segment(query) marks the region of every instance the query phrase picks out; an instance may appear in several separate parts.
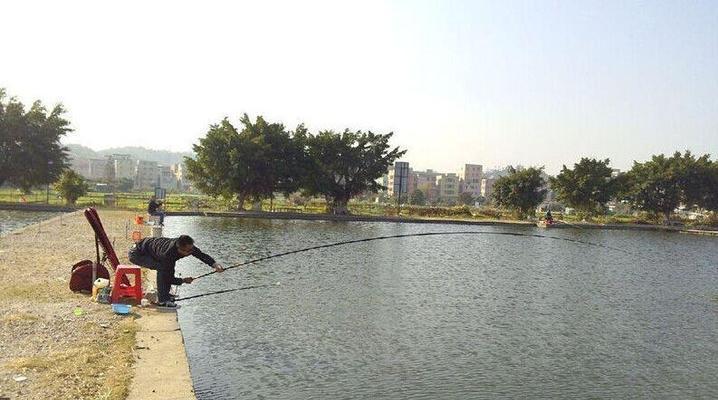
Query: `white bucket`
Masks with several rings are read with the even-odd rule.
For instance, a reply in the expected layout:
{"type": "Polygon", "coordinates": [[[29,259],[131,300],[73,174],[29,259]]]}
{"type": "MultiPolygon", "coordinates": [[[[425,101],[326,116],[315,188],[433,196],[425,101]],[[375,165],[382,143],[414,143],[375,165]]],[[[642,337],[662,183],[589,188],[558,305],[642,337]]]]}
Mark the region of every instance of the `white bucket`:
{"type": "Polygon", "coordinates": [[[107,287],[109,284],[109,280],[104,278],[97,278],[94,282],[94,286],[99,289],[102,288],[107,287]]]}

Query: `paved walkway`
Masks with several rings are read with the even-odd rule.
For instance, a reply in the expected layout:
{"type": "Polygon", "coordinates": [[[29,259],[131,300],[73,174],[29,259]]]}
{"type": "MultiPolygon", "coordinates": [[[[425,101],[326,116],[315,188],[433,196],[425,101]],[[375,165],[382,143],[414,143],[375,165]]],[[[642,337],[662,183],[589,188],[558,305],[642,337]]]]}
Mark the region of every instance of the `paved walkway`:
{"type": "Polygon", "coordinates": [[[172,310],[163,311],[151,308],[146,308],[139,311],[141,317],[136,320],[138,327],[136,338],[134,376],[127,400],[191,400],[195,399],[181,331],[179,329],[176,312],[172,310]]]}

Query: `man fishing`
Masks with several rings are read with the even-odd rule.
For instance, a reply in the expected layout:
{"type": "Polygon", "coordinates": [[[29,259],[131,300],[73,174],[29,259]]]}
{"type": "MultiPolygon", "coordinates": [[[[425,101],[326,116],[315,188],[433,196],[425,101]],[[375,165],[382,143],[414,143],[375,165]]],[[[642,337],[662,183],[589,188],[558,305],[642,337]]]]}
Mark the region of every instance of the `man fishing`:
{"type": "Polygon", "coordinates": [[[159,216],[159,225],[163,226],[165,214],[161,209],[163,202],[157,200],[156,196],[152,195],[150,199],[147,210],[150,216],[159,216]]]}
{"type": "Polygon", "coordinates": [[[177,306],[169,292],[172,284],[179,285],[192,282],[194,278],[190,277],[182,279],[175,277],[175,263],[180,259],[191,255],[214,268],[215,272],[224,272],[224,267],[194,245],[194,241],[189,235],[182,235],[177,238],[145,238],[134,244],[130,249],[128,253],[129,260],[134,264],[157,271],[158,307],[176,308],[177,306]]]}
{"type": "Polygon", "coordinates": [[[553,219],[553,217],[551,213],[550,209],[549,209],[546,214],[545,217],[545,221],[550,224],[554,222],[553,219]]]}

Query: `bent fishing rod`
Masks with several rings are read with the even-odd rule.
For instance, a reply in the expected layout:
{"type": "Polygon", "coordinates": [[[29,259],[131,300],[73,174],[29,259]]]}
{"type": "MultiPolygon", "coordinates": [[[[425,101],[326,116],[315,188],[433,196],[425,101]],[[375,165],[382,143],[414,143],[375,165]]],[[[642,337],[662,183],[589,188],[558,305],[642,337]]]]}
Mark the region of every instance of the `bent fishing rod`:
{"type": "Polygon", "coordinates": [[[260,288],[264,288],[274,286],[279,286],[280,282],[276,282],[276,283],[272,285],[268,284],[260,285],[255,285],[237,288],[221,290],[212,292],[204,293],[196,295],[179,298],[175,298],[175,302],[180,301],[192,299],[206,296],[219,294],[231,292],[235,291],[253,289],[260,288]]]}
{"type": "MultiPolygon", "coordinates": [[[[559,240],[599,247],[622,252],[626,254],[633,254],[625,250],[601,244],[563,237],[510,232],[467,231],[459,231],[455,232],[430,232],[407,234],[384,236],[345,241],[321,245],[280,253],[259,258],[228,266],[225,270],[236,268],[275,258],[308,251],[352,244],[373,241],[399,238],[450,235],[496,235],[520,237],[530,237],[559,240]]],[[[212,271],[193,278],[196,280],[216,273],[218,271],[212,271]]]]}

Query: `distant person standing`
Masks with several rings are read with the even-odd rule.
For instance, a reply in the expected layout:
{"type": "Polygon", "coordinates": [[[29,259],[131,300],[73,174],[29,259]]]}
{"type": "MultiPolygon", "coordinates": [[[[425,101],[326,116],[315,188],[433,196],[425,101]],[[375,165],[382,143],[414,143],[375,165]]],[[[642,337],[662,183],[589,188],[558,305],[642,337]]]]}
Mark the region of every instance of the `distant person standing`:
{"type": "Polygon", "coordinates": [[[161,208],[164,202],[156,200],[156,196],[152,195],[150,199],[147,211],[150,216],[159,216],[159,223],[162,227],[164,225],[163,222],[164,222],[165,212],[161,211],[161,208]]]}
{"type": "Polygon", "coordinates": [[[545,216],[545,221],[550,224],[551,223],[553,223],[553,217],[550,210],[548,210],[545,216]]]}

